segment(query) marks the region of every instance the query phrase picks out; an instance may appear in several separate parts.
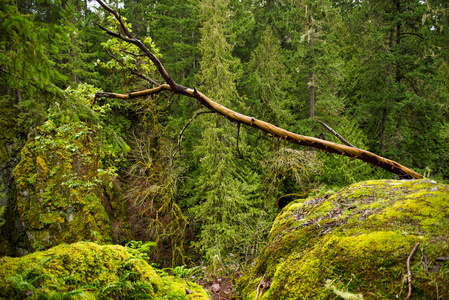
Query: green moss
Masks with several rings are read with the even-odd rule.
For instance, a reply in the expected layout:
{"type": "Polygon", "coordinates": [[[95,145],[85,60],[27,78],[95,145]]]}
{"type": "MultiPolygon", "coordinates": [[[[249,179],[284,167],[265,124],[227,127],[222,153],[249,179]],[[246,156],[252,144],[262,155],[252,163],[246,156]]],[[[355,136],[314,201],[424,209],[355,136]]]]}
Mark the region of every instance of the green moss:
{"type": "Polygon", "coordinates": [[[160,277],[150,265],[135,255],[134,251],[118,245],[107,245],[101,246],[94,243],[82,242],[69,245],[60,245],[45,251],[39,251],[20,258],[13,258],[5,257],[0,260],[0,299],[18,299],[25,297],[25,293],[34,290],[29,287],[22,291],[23,295],[19,295],[18,289],[14,287],[12,278],[19,274],[36,288],[35,295],[29,299],[36,298],[38,293],[50,294],[56,291],[60,294],[82,288],[82,290],[94,299],[107,299],[112,291],[114,296],[120,296],[124,299],[134,299],[132,295],[142,290],[148,296],[144,299],[161,299],[169,294],[188,299],[209,299],[205,291],[197,285],[179,278],[167,277],[160,277]],[[129,289],[132,285],[135,289],[129,289]],[[187,290],[193,293],[188,294],[187,290]]]}
{"type": "Polygon", "coordinates": [[[449,187],[429,180],[403,181],[384,180],[359,183],[350,186],[326,198],[299,200],[287,206],[277,217],[270,234],[268,245],[261,251],[254,268],[239,279],[237,287],[243,299],[253,299],[255,291],[262,275],[273,279],[270,289],[263,294],[261,299],[336,299],[338,295],[368,299],[391,299],[400,294],[403,299],[408,292],[405,280],[407,272],[406,262],[409,254],[416,243],[420,242],[420,249],[412,261],[414,281],[413,299],[437,299],[437,283],[439,295],[449,294],[449,273],[441,270],[445,265],[435,260],[439,256],[447,256],[449,245],[449,187]],[[436,272],[423,270],[420,257],[427,257],[427,266],[430,271],[435,267],[436,272]]]}
{"type": "Polygon", "coordinates": [[[98,155],[99,145],[95,143],[92,131],[87,125],[81,122],[68,122],[57,127],[50,119],[38,130],[38,134],[30,138],[21,152],[21,159],[14,171],[17,190],[17,200],[16,205],[18,218],[22,228],[18,229],[26,233],[29,245],[25,247],[30,251],[50,247],[63,242],[69,243],[82,240],[99,241],[109,241],[111,237],[111,229],[109,217],[102,204],[103,190],[102,184],[101,163],[98,155]]]}

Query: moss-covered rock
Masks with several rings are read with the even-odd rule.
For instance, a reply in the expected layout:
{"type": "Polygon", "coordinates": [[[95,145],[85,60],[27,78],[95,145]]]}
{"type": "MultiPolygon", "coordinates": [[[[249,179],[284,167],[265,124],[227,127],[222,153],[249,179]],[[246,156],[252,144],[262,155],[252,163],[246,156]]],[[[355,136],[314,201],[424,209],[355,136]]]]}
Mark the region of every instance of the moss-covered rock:
{"type": "Polygon", "coordinates": [[[15,101],[6,96],[0,96],[0,182],[0,254],[11,254],[11,249],[9,236],[12,235],[11,224],[7,224],[8,216],[13,212],[9,209],[9,204],[13,202],[14,194],[14,182],[13,171],[18,162],[17,157],[18,154],[22,145],[17,130],[18,108],[14,105],[15,101]]]}
{"type": "Polygon", "coordinates": [[[278,215],[271,230],[268,243],[259,256],[254,267],[239,279],[237,286],[239,292],[243,299],[254,299],[259,284],[263,275],[271,280],[271,286],[258,299],[382,299],[405,298],[408,293],[407,259],[415,245],[419,242],[419,248],[412,258],[411,265],[413,280],[412,299],[435,299],[439,296],[449,296],[449,262],[437,260],[437,257],[449,257],[449,187],[424,178],[424,180],[402,181],[387,180],[363,182],[349,186],[332,195],[292,202],[278,215]]]}
{"type": "Polygon", "coordinates": [[[14,206],[16,218],[14,221],[16,233],[24,232],[25,238],[17,241],[16,245],[24,253],[48,248],[63,242],[70,243],[83,240],[98,241],[110,241],[111,231],[110,220],[104,206],[102,205],[104,178],[99,152],[99,143],[95,141],[95,132],[84,123],[79,121],[68,120],[57,126],[51,119],[46,122],[31,136],[21,152],[21,159],[14,172],[17,193],[16,202],[14,206]]]}
{"type": "Polygon", "coordinates": [[[68,245],[60,245],[45,251],[40,251],[18,258],[5,257],[0,259],[0,299],[46,299],[50,296],[72,295],[74,299],[82,298],[87,299],[117,299],[209,299],[206,292],[198,285],[178,278],[170,277],[162,277],[144,260],[139,255],[139,251],[117,245],[106,245],[102,246],[89,242],[80,242],[68,245]]]}

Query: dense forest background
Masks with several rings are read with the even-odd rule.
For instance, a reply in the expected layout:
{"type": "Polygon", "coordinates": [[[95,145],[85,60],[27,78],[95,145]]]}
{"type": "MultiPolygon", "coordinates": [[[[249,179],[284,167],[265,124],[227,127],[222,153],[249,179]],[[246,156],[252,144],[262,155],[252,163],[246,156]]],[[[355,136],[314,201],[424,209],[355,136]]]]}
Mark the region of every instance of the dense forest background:
{"type": "MultiPolygon", "coordinates": [[[[1,215],[19,215],[20,205],[10,205],[25,195],[21,184],[34,184],[40,169],[45,174],[50,152],[70,162],[70,167],[56,161],[47,176],[58,177],[74,199],[94,199],[100,189],[106,197],[101,198],[111,222],[112,234],[102,242],[126,243],[132,240],[153,241],[158,244],[153,258],[164,264],[185,264],[202,259],[227,265],[247,262],[254,258],[263,244],[276,214],[289,201],[368,179],[395,178],[392,174],[359,161],[286,144],[249,127],[240,127],[215,114],[207,113],[195,100],[166,92],[150,97],[128,99],[93,99],[96,91],[124,93],[150,88],[163,80],[147,59],[138,55],[137,49],[105,34],[96,24],[118,31],[112,18],[92,1],[70,0],[0,0],[0,113],[1,215]],[[31,172],[23,163],[34,153],[46,154],[46,162],[35,159],[38,168],[31,172]]],[[[352,144],[396,161],[426,176],[445,182],[449,176],[449,2],[440,0],[337,1],[317,0],[188,0],[182,1],[127,0],[107,3],[118,10],[132,30],[159,58],[177,83],[197,89],[224,106],[300,134],[340,142],[317,121],[324,121],[352,144]]],[[[49,203],[57,203],[54,189],[48,183],[37,191],[49,203]]],[[[2,223],[3,240],[11,244],[21,242],[4,232],[15,232],[17,225],[2,223]]],[[[45,224],[52,223],[50,208],[41,221],[45,224]]],[[[48,244],[34,240],[33,249],[44,249],[48,244]]]]}

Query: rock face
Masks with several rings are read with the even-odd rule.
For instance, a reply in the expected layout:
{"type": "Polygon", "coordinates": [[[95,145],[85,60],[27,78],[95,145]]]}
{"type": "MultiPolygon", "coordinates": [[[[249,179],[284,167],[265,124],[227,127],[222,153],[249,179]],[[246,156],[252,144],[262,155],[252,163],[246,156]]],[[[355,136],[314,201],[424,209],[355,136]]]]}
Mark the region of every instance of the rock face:
{"type": "Polygon", "coordinates": [[[99,152],[99,146],[95,139],[94,131],[81,122],[67,122],[57,127],[50,119],[42,126],[37,128],[36,133],[30,136],[20,155],[20,162],[14,170],[14,176],[16,187],[16,195],[13,207],[14,212],[7,223],[13,224],[10,232],[14,233],[9,239],[16,249],[14,255],[23,255],[36,250],[42,250],[56,245],[60,243],[72,243],[78,241],[109,241],[111,234],[110,220],[103,204],[106,177],[102,175],[102,168],[99,152]]]}
{"type": "Polygon", "coordinates": [[[259,299],[405,299],[409,291],[407,261],[415,245],[419,243],[418,249],[411,259],[412,287],[412,299],[436,299],[441,295],[445,300],[449,295],[449,262],[442,259],[449,256],[449,187],[424,178],[424,180],[402,181],[385,180],[363,182],[349,186],[334,194],[312,199],[298,200],[289,204],[277,217],[270,232],[268,244],[262,251],[252,269],[239,279],[236,287],[243,299],[254,299],[259,289],[259,299]],[[263,276],[264,289],[258,286],[263,276]]]}
{"type": "Polygon", "coordinates": [[[13,158],[9,155],[2,156],[2,149],[0,144],[0,254],[4,254],[8,253],[11,247],[5,233],[9,231],[14,226],[8,226],[6,221],[8,217],[8,208],[10,203],[13,202],[12,200],[14,193],[14,182],[13,171],[18,162],[17,159],[13,158]]]}
{"type": "Polygon", "coordinates": [[[141,258],[142,253],[137,250],[115,245],[100,245],[88,242],[80,242],[70,245],[60,245],[45,251],[40,251],[18,258],[0,257],[0,299],[119,299],[209,299],[206,292],[198,285],[181,279],[170,276],[161,277],[146,261],[141,258]]]}

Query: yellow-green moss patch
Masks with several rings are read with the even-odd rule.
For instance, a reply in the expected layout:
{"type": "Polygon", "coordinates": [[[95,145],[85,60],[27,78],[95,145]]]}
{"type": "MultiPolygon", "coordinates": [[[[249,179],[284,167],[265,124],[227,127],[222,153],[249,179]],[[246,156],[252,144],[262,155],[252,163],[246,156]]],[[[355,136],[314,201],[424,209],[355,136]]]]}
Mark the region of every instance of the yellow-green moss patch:
{"type": "Polygon", "coordinates": [[[111,231],[110,220],[101,201],[104,197],[103,193],[105,184],[99,152],[99,144],[95,142],[95,137],[92,129],[82,122],[70,120],[57,126],[49,119],[37,131],[35,135],[31,136],[21,152],[21,159],[14,171],[17,193],[15,206],[17,217],[16,232],[25,232],[27,239],[24,243],[24,248],[28,251],[40,250],[51,247],[60,243],[71,243],[82,240],[89,241],[106,242],[111,240],[111,231]]]}
{"type": "Polygon", "coordinates": [[[43,295],[60,295],[79,292],[79,297],[95,299],[108,299],[112,296],[122,299],[166,299],[205,299],[209,299],[205,291],[198,285],[178,278],[170,277],[160,277],[155,271],[145,260],[141,259],[136,251],[117,245],[100,245],[88,242],[80,242],[70,245],[60,245],[45,251],[40,251],[18,258],[5,257],[0,259],[0,299],[37,299],[43,295]]]}
{"type": "Polygon", "coordinates": [[[269,243],[261,252],[253,268],[238,280],[237,289],[243,299],[253,299],[261,276],[272,279],[271,287],[258,299],[337,299],[343,295],[357,299],[382,299],[405,298],[408,292],[406,260],[416,243],[420,243],[419,250],[412,259],[413,281],[413,299],[435,299],[440,296],[449,294],[449,263],[436,260],[437,257],[449,257],[449,186],[426,180],[400,181],[390,180],[370,181],[354,184],[332,195],[322,198],[299,200],[287,206],[275,220],[269,238],[269,243]]]}

